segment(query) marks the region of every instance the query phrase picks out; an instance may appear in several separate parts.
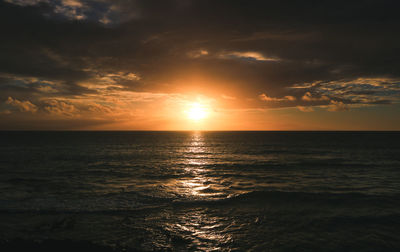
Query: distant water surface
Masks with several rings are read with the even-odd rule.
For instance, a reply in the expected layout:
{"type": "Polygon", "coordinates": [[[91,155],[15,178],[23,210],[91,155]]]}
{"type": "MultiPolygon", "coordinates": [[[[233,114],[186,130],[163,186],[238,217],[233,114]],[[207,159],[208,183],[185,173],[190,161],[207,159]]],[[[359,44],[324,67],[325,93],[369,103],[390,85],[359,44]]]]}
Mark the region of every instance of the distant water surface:
{"type": "Polygon", "coordinates": [[[0,239],[5,242],[16,238],[29,241],[62,240],[85,241],[116,249],[194,251],[202,250],[303,251],[400,251],[400,132],[0,132],[0,239]]]}

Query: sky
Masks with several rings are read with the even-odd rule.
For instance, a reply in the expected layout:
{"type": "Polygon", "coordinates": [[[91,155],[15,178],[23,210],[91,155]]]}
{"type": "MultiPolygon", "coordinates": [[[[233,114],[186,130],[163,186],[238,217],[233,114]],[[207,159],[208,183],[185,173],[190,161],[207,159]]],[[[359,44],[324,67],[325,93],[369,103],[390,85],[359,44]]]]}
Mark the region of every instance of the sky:
{"type": "Polygon", "coordinates": [[[0,0],[0,130],[400,130],[400,2],[392,0],[336,1],[321,0],[306,1],[192,0],[0,0]]]}

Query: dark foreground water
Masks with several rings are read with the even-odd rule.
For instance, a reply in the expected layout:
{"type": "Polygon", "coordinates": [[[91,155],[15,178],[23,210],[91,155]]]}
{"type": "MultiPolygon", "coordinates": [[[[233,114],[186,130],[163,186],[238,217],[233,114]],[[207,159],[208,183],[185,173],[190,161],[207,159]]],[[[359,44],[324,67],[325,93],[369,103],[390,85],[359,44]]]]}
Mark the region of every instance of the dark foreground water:
{"type": "Polygon", "coordinates": [[[224,251],[400,251],[400,133],[348,132],[0,132],[0,247],[13,249],[17,246],[87,246],[94,251],[98,245],[105,249],[123,250],[224,251]]]}

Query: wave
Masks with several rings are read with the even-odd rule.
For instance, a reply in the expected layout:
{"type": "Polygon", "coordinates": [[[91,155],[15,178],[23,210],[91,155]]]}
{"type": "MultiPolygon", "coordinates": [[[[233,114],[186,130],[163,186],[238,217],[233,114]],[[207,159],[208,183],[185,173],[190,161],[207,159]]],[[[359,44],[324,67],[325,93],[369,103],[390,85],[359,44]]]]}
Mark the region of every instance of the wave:
{"type": "MultiPolygon", "coordinates": [[[[0,248],[4,251],[74,251],[98,251],[105,252],[126,251],[121,248],[117,250],[115,248],[97,244],[87,241],[58,240],[52,240],[50,239],[42,241],[29,240],[25,239],[14,239],[12,240],[4,240],[0,241],[0,248]]],[[[131,249],[128,251],[136,251],[131,249]]]]}
{"type": "Polygon", "coordinates": [[[326,205],[327,206],[336,206],[340,205],[349,207],[359,205],[371,206],[371,204],[377,206],[386,206],[391,207],[396,206],[400,206],[400,195],[396,194],[392,195],[370,195],[359,193],[327,193],[301,192],[279,191],[255,191],[246,193],[233,195],[229,197],[222,199],[201,200],[197,199],[193,200],[176,200],[172,203],[182,205],[220,205],[218,204],[227,205],[231,204],[242,205],[268,205],[272,207],[281,205],[285,206],[290,205],[313,205],[317,204],[320,206],[326,205]]]}
{"type": "Polygon", "coordinates": [[[98,197],[90,199],[83,199],[60,202],[52,200],[42,201],[27,201],[22,206],[18,202],[2,201],[1,204],[0,213],[24,213],[28,212],[41,213],[102,213],[106,214],[127,212],[146,211],[168,207],[250,207],[263,207],[274,208],[303,207],[318,208],[325,207],[368,208],[375,207],[385,209],[400,208],[400,194],[372,195],[357,193],[327,193],[278,191],[253,191],[253,192],[231,195],[225,198],[185,197],[170,196],[160,197],[149,195],[144,195],[134,192],[127,192],[122,196],[117,196],[117,194],[110,194],[102,197],[98,197]]]}
{"type": "Polygon", "coordinates": [[[372,195],[350,192],[352,193],[347,193],[309,192],[302,192],[280,191],[254,191],[247,193],[241,194],[231,198],[226,199],[229,201],[253,201],[263,199],[276,202],[317,202],[328,202],[326,203],[341,202],[346,205],[350,201],[354,202],[355,200],[362,201],[368,201],[373,200],[376,202],[391,202],[389,203],[397,202],[397,199],[399,199],[400,195],[397,194],[393,195],[372,195]]]}

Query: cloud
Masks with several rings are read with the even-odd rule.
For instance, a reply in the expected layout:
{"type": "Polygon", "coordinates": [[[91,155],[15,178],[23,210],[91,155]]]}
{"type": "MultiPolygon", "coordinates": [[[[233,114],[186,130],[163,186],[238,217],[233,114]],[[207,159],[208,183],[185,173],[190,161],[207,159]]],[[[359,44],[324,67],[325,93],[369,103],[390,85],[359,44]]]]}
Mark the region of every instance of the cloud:
{"type": "Polygon", "coordinates": [[[73,7],[82,7],[83,5],[81,1],[77,0],[62,0],[63,5],[73,7]]]}
{"type": "Polygon", "coordinates": [[[292,96],[284,96],[284,100],[285,99],[289,101],[296,101],[296,97],[292,96]]]}
{"type": "Polygon", "coordinates": [[[24,6],[32,6],[40,4],[48,4],[52,6],[53,7],[53,11],[55,14],[59,14],[64,16],[70,19],[77,20],[83,19],[87,17],[82,13],[84,13],[86,8],[87,8],[85,4],[82,2],[78,0],[52,0],[54,1],[46,0],[5,0],[5,2],[6,2],[17,5],[24,6]]]}
{"type": "Polygon", "coordinates": [[[81,20],[86,19],[86,17],[80,6],[79,7],[74,5],[70,6],[68,5],[57,5],[59,6],[55,6],[54,12],[57,14],[60,14],[72,20],[81,20]]]}
{"type": "Polygon", "coordinates": [[[303,90],[308,90],[302,98],[304,101],[314,101],[323,100],[328,101],[331,99],[349,104],[387,104],[400,102],[400,79],[394,78],[358,78],[354,79],[337,80],[324,82],[325,81],[319,81],[312,83],[307,83],[294,85],[292,89],[303,90]],[[319,95],[318,97],[312,95],[311,91],[319,95]]]}
{"type": "Polygon", "coordinates": [[[274,102],[291,101],[296,101],[296,97],[292,96],[284,96],[283,98],[279,98],[271,97],[267,95],[264,93],[258,96],[260,100],[268,102],[274,102]]]}
{"type": "Polygon", "coordinates": [[[313,96],[310,92],[306,92],[302,97],[302,100],[307,101],[328,101],[330,100],[327,96],[321,95],[323,96],[317,97],[313,96]]]}
{"type": "Polygon", "coordinates": [[[302,112],[312,112],[314,111],[313,107],[307,106],[297,106],[297,109],[302,112]]]}
{"type": "Polygon", "coordinates": [[[226,100],[236,100],[236,97],[231,96],[223,94],[222,93],[221,97],[226,100]]]}
{"type": "Polygon", "coordinates": [[[135,2],[133,0],[131,3],[121,0],[5,0],[5,2],[12,4],[26,7],[27,6],[47,6],[46,11],[43,12],[43,15],[48,17],[50,16],[61,17],[70,20],[88,20],[97,22],[104,25],[116,24],[130,19],[138,15],[133,7],[135,2]]]}
{"type": "Polygon", "coordinates": [[[74,105],[64,101],[56,100],[46,100],[44,103],[43,110],[47,112],[52,115],[62,116],[66,116],[71,117],[79,115],[79,111],[74,105]]]}
{"type": "Polygon", "coordinates": [[[207,50],[203,49],[198,49],[200,50],[194,50],[187,53],[188,57],[192,58],[196,58],[203,57],[209,55],[209,52],[207,50]]]}
{"type": "Polygon", "coordinates": [[[131,72],[127,72],[119,71],[120,72],[102,73],[103,72],[96,73],[94,78],[90,80],[90,84],[85,86],[92,87],[101,87],[108,88],[112,87],[117,88],[123,88],[124,86],[127,82],[131,83],[135,83],[141,79],[139,75],[136,74],[131,72]]]}
{"type": "Polygon", "coordinates": [[[344,102],[338,101],[333,101],[332,99],[331,104],[328,108],[328,111],[336,112],[341,111],[348,111],[349,109],[349,105],[342,103],[344,102]]]}
{"type": "Polygon", "coordinates": [[[5,2],[14,4],[22,6],[26,6],[35,5],[41,3],[47,3],[50,1],[48,0],[4,0],[5,2]]]}
{"type": "Polygon", "coordinates": [[[33,104],[29,101],[20,101],[11,97],[8,97],[8,98],[5,103],[14,107],[18,109],[19,111],[24,112],[29,112],[33,113],[37,112],[38,109],[36,105],[33,104]]]}
{"type": "Polygon", "coordinates": [[[262,54],[258,52],[249,51],[247,52],[238,52],[232,51],[234,52],[224,52],[219,54],[219,57],[225,59],[238,59],[254,61],[279,61],[279,59],[275,57],[267,57],[262,54]]]}

